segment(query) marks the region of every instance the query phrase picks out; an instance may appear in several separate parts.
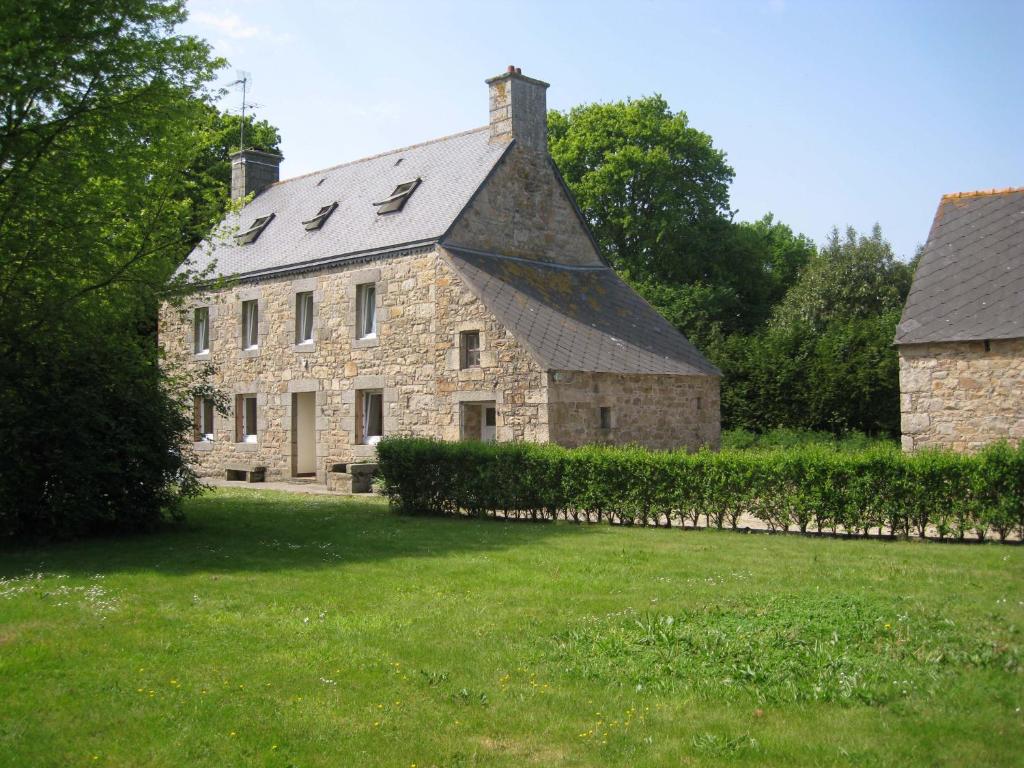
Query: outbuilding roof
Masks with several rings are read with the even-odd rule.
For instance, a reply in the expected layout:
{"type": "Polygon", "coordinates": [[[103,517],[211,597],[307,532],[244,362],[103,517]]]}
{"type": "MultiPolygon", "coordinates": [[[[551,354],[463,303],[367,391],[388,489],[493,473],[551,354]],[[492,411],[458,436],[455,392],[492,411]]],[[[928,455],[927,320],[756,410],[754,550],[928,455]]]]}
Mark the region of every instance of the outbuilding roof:
{"type": "Polygon", "coordinates": [[[686,338],[615,274],[611,268],[603,266],[583,267],[532,261],[447,246],[453,265],[479,299],[515,337],[527,347],[545,369],[633,374],[721,375],[719,370],[704,358],[686,338]]]}
{"type": "Polygon", "coordinates": [[[489,142],[488,126],[276,182],[261,192],[236,215],[227,217],[221,236],[194,249],[186,265],[200,273],[215,261],[213,276],[253,276],[341,259],[355,254],[398,249],[436,241],[444,235],[510,145],[489,142]],[[379,203],[388,199],[398,186],[419,180],[398,213],[378,213],[379,203]],[[255,220],[271,215],[275,216],[253,243],[237,244],[233,235],[249,229],[255,220]],[[333,203],[338,203],[320,228],[308,229],[303,225],[333,203]]]}
{"type": "Polygon", "coordinates": [[[1024,337],[1024,188],[946,194],[941,200],[896,333],[896,344],[1000,339],[1024,337]]]}

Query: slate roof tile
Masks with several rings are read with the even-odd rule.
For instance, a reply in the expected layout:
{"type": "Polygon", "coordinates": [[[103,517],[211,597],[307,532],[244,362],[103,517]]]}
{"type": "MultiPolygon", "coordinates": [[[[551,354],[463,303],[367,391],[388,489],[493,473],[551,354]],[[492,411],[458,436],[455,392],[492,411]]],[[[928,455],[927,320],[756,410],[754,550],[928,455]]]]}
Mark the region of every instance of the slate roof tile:
{"type": "Polygon", "coordinates": [[[996,339],[1024,337],[1024,192],[1023,188],[947,195],[941,200],[896,333],[896,344],[996,339]]]}
{"type": "Polygon", "coordinates": [[[215,275],[229,276],[257,275],[307,264],[326,262],[353,254],[392,249],[441,238],[510,145],[489,143],[489,127],[485,127],[400,149],[279,182],[261,192],[235,216],[227,218],[227,228],[246,228],[258,217],[275,214],[274,219],[254,244],[236,245],[230,236],[195,248],[187,265],[202,272],[215,258],[215,275]],[[423,180],[400,212],[379,215],[373,203],[389,196],[397,185],[419,178],[423,180]],[[336,201],[338,206],[320,229],[309,231],[302,225],[320,209],[336,201]]]}
{"type": "Polygon", "coordinates": [[[547,370],[720,376],[720,372],[698,352],[694,346],[608,267],[573,267],[488,254],[447,246],[454,267],[471,289],[520,342],[524,344],[547,370]]]}

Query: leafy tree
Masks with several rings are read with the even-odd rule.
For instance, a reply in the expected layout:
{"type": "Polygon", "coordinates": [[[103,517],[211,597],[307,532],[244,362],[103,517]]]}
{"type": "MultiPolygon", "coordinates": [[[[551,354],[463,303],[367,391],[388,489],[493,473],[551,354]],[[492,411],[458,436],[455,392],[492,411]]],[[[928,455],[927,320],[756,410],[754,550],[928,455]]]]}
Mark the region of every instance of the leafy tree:
{"type": "Polygon", "coordinates": [[[729,214],[728,186],[734,175],[722,151],[714,148],[710,136],[691,127],[684,112],[673,113],[661,96],[653,96],[633,101],[577,106],[567,113],[549,112],[549,149],[587,218],[591,221],[597,239],[615,267],[638,279],[652,277],[671,282],[695,282],[713,267],[705,256],[711,236],[727,222],[729,214]]]}
{"type": "Polygon", "coordinates": [[[222,203],[212,186],[191,188],[183,181],[214,129],[208,85],[220,63],[201,40],[174,33],[185,14],[182,0],[95,0],[76,3],[43,0],[27,4],[6,4],[0,38],[0,268],[0,457],[0,536],[64,535],[151,527],[174,509],[178,499],[198,487],[182,447],[191,427],[180,406],[196,382],[173,379],[162,373],[152,339],[139,332],[147,323],[189,245],[182,233],[204,231],[216,218],[222,203]]]}
{"type": "Polygon", "coordinates": [[[773,313],[766,327],[751,335],[735,335],[716,344],[712,357],[723,371],[723,417],[727,425],[762,431],[780,426],[840,432],[856,430],[871,434],[899,434],[898,363],[892,341],[912,275],[911,266],[896,261],[877,224],[869,237],[860,236],[851,227],[842,240],[836,231],[809,263],[773,313]]]}

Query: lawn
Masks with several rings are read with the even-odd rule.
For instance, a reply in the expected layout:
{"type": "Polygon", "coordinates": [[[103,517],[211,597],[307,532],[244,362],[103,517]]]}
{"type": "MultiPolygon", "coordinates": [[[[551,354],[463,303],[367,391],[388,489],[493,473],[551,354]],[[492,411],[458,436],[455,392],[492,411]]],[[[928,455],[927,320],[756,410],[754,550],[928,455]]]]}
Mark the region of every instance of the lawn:
{"type": "Polygon", "coordinates": [[[152,536],[0,551],[0,766],[442,766],[910,766],[1019,765],[1024,744],[1024,638],[1024,549],[1018,546],[848,540],[719,532],[397,517],[382,501],[221,490],[191,502],[186,525],[152,536]]]}

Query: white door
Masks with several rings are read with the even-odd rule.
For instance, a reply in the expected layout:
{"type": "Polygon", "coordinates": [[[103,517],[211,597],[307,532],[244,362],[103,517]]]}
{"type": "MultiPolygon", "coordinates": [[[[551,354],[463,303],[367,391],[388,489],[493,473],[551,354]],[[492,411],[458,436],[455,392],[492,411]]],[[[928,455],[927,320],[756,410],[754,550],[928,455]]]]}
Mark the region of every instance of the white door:
{"type": "Polygon", "coordinates": [[[481,428],[481,440],[485,442],[494,442],[496,429],[496,408],[493,406],[486,406],[484,409],[484,416],[481,428]]]}

